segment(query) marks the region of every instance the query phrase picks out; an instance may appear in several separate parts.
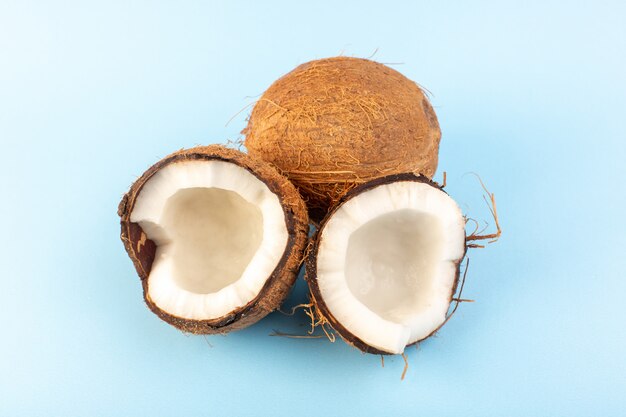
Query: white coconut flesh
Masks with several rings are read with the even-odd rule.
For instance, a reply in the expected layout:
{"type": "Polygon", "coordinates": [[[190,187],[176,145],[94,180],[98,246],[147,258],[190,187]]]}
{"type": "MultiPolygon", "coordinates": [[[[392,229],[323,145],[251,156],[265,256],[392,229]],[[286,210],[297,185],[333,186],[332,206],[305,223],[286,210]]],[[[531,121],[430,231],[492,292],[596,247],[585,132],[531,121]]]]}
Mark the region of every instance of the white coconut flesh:
{"type": "Polygon", "coordinates": [[[388,353],[401,354],[406,346],[427,337],[445,321],[456,277],[457,265],[465,253],[465,222],[459,207],[447,194],[428,184],[412,181],[400,181],[378,186],[353,197],[343,204],[326,223],[321,232],[317,256],[317,281],[321,296],[331,314],[349,332],[371,346],[388,353]]]}
{"type": "Polygon", "coordinates": [[[149,276],[148,295],[159,308],[175,316],[193,320],[207,320],[222,317],[255,298],[278,264],[286,249],[288,233],[283,210],[278,197],[260,180],[246,169],[232,163],[214,160],[173,162],[158,171],[146,182],[137,197],[129,219],[139,224],[144,232],[158,246],[149,276]]]}

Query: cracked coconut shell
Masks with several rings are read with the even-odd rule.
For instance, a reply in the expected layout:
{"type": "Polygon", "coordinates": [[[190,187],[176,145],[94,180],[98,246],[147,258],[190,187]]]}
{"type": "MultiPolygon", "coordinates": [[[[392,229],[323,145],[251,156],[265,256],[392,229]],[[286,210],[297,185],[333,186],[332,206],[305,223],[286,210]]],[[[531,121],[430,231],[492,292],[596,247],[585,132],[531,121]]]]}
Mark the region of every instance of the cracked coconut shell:
{"type": "Polygon", "coordinates": [[[118,213],[121,219],[121,240],[141,280],[145,302],[152,312],[166,322],[186,332],[197,334],[207,334],[222,333],[246,327],[256,322],[278,307],[291,289],[300,267],[304,248],[307,242],[308,220],[305,206],[297,191],[291,183],[268,164],[235,150],[216,145],[178,151],[164,158],[148,169],[132,186],[119,205],[118,213]],[[217,161],[233,165],[252,175],[268,188],[267,194],[277,196],[278,217],[284,220],[284,225],[286,229],[284,250],[277,255],[277,264],[263,280],[260,289],[242,304],[218,317],[203,318],[198,316],[182,317],[159,305],[153,297],[152,284],[153,286],[152,272],[159,256],[159,246],[140,225],[132,219],[133,213],[143,189],[152,187],[145,185],[169,168],[171,177],[172,167],[182,167],[189,163],[202,165],[217,161]]]}
{"type": "Polygon", "coordinates": [[[330,211],[311,240],[311,247],[306,259],[306,278],[317,322],[331,327],[347,343],[366,353],[379,354],[401,354],[407,346],[414,345],[436,333],[449,319],[448,311],[460,280],[460,265],[466,254],[465,219],[457,205],[440,186],[426,177],[404,172],[376,179],[350,190],[330,211]],[[351,248],[360,244],[359,251],[367,254],[364,258],[351,258],[351,248]],[[377,222],[379,226],[374,235],[357,236],[377,222]],[[412,241],[420,239],[422,244],[412,247],[412,241]],[[430,251],[430,246],[436,246],[436,240],[442,247],[430,251]],[[428,263],[439,266],[429,272],[428,263]],[[376,305],[386,298],[386,305],[376,305]],[[394,269],[399,270],[398,275],[394,276],[394,269]],[[404,257],[397,256],[405,250],[404,257]]]}

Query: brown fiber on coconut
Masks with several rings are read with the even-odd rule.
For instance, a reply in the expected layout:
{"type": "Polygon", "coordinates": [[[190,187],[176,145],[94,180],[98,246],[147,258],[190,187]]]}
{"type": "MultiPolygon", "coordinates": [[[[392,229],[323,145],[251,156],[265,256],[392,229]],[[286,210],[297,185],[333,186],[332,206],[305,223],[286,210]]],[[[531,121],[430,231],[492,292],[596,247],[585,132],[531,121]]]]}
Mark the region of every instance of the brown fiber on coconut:
{"type": "Polygon", "coordinates": [[[411,172],[431,178],[436,170],[441,133],[435,113],[425,94],[418,85],[393,69],[371,60],[346,57],[336,57],[304,63],[274,82],[256,103],[244,130],[246,147],[251,155],[265,160],[276,166],[296,185],[307,202],[311,219],[319,221],[339,198],[356,185],[378,177],[404,172],[411,172]]]}
{"type": "Polygon", "coordinates": [[[407,172],[376,179],[355,188],[345,195],[323,220],[313,239],[306,261],[306,277],[311,293],[311,302],[320,316],[317,320],[331,326],[346,342],[367,353],[380,354],[402,354],[405,348],[431,336],[447,321],[449,309],[459,282],[460,266],[467,249],[465,230],[465,219],[457,205],[438,185],[426,177],[407,172]]]}
{"type": "Polygon", "coordinates": [[[149,168],[132,186],[119,205],[118,213],[121,219],[121,238],[142,282],[145,302],[152,311],[166,322],[186,332],[197,334],[223,333],[249,326],[277,308],[290,291],[300,266],[308,232],[308,220],[305,205],[293,185],[268,164],[235,150],[216,145],[177,151],[149,168]]]}

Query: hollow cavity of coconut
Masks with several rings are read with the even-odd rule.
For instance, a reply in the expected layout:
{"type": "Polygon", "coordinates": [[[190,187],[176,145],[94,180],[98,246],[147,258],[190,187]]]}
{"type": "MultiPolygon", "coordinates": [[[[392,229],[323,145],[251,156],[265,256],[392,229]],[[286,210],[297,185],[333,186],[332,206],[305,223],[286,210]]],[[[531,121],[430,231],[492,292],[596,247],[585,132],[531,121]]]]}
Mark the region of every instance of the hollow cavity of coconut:
{"type": "Polygon", "coordinates": [[[365,352],[380,354],[400,354],[408,346],[429,337],[445,323],[449,307],[459,279],[459,266],[465,254],[465,220],[457,204],[437,185],[425,177],[410,173],[389,176],[371,181],[354,189],[348,193],[323,221],[315,237],[313,247],[307,259],[307,276],[313,301],[322,315],[344,340],[365,352]]]}
{"type": "Polygon", "coordinates": [[[276,166],[296,185],[307,202],[310,216],[319,221],[326,213],[329,207],[354,186],[372,179],[396,173],[412,172],[432,178],[437,166],[439,141],[441,134],[437,118],[429,101],[418,85],[393,69],[371,60],[346,57],[336,57],[305,63],[274,82],[256,103],[244,130],[246,147],[251,155],[266,160],[276,166]]]}
{"type": "Polygon", "coordinates": [[[199,334],[221,333],[245,327],[257,321],[279,306],[293,285],[300,263],[308,232],[308,222],[305,205],[293,185],[268,164],[251,158],[240,152],[220,146],[208,146],[179,151],[163,159],[147,170],[132,186],[120,204],[121,239],[142,281],[145,301],[151,310],[163,320],[184,331],[199,334]]]}

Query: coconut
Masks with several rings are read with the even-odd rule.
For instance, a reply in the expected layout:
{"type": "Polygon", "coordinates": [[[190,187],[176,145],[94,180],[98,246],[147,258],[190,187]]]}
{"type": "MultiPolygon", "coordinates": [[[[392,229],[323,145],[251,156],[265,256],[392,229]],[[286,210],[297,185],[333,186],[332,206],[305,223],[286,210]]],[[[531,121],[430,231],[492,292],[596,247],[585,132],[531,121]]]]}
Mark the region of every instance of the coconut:
{"type": "Polygon", "coordinates": [[[458,206],[439,186],[424,176],[405,173],[376,179],[357,187],[344,196],[323,221],[314,238],[312,248],[307,259],[306,276],[320,323],[328,324],[347,342],[365,352],[380,354],[401,354],[405,348],[434,334],[447,320],[449,308],[459,280],[461,262],[466,252],[465,219],[458,206]]]}
{"type": "Polygon", "coordinates": [[[269,162],[278,168],[297,186],[307,203],[310,216],[315,220],[320,220],[331,205],[354,186],[372,179],[396,173],[411,172],[432,178],[437,166],[439,141],[441,134],[437,118],[427,97],[419,86],[392,68],[370,60],[346,57],[335,57],[305,63],[274,82],[255,104],[245,130],[245,145],[251,155],[269,162]]]}
{"type": "Polygon", "coordinates": [[[308,232],[308,222],[305,205],[293,185],[268,164],[250,157],[238,151],[215,145],[184,150],[171,154],[148,169],[131,187],[120,203],[118,213],[121,218],[121,238],[142,282],[144,298],[149,308],[164,321],[186,332],[201,334],[223,333],[251,325],[278,307],[291,289],[300,266],[308,232]]]}

